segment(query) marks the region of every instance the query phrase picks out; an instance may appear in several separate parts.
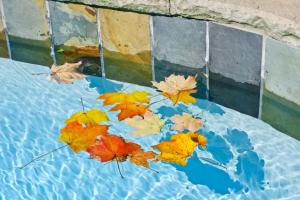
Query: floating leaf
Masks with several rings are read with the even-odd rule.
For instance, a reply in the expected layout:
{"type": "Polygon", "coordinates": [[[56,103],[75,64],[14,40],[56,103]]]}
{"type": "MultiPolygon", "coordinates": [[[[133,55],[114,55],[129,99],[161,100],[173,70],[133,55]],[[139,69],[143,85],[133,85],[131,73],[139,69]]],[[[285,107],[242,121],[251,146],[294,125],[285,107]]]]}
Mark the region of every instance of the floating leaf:
{"type": "Polygon", "coordinates": [[[150,101],[151,100],[147,97],[150,96],[150,93],[142,91],[135,91],[131,93],[130,93],[119,92],[107,93],[100,96],[97,98],[104,100],[104,105],[112,105],[117,103],[121,104],[134,103],[149,103],[150,101]]]}
{"type": "Polygon", "coordinates": [[[190,157],[193,153],[195,148],[199,143],[203,144],[203,138],[205,138],[198,133],[188,132],[190,133],[179,133],[175,135],[173,135],[170,139],[170,141],[163,141],[159,144],[152,146],[157,149],[162,153],[157,157],[157,160],[168,162],[173,162],[183,166],[185,166],[187,162],[187,158],[190,157]]]}
{"type": "Polygon", "coordinates": [[[162,92],[162,94],[168,98],[175,104],[179,103],[177,102],[182,102],[187,104],[190,103],[195,103],[196,99],[195,98],[191,96],[191,94],[196,92],[195,88],[196,88],[197,83],[196,82],[196,78],[192,76],[188,76],[185,80],[184,76],[176,75],[173,74],[166,78],[165,77],[165,81],[158,82],[152,81],[153,86],[157,88],[158,90],[162,92]]]}
{"type": "Polygon", "coordinates": [[[153,159],[156,157],[156,153],[152,151],[148,151],[146,152],[142,150],[138,150],[134,152],[130,155],[130,162],[131,162],[137,165],[147,167],[145,168],[149,168],[150,167],[148,161],[148,160],[153,159]]]}
{"type": "Polygon", "coordinates": [[[81,79],[85,78],[85,74],[84,76],[83,74],[78,72],[78,68],[81,66],[82,62],[81,61],[77,63],[66,63],[60,66],[54,65],[52,65],[51,69],[50,80],[54,80],[58,82],[59,83],[64,83],[68,84],[73,83],[74,80],[77,79],[81,79]]]}
{"type": "Polygon", "coordinates": [[[103,135],[97,142],[97,143],[91,146],[87,149],[87,151],[91,156],[94,159],[98,160],[102,162],[106,162],[114,160],[120,162],[122,162],[126,160],[128,155],[138,150],[140,150],[140,145],[131,142],[127,142],[121,137],[115,135],[111,135],[107,134],[108,135],[103,135]]]}
{"type": "Polygon", "coordinates": [[[80,124],[99,124],[100,122],[104,122],[108,121],[108,118],[105,112],[102,112],[95,108],[85,112],[78,112],[74,114],[69,118],[66,121],[65,119],[65,123],[70,123],[75,121],[79,123],[80,124]]]}
{"type": "Polygon", "coordinates": [[[177,102],[182,102],[186,104],[192,103],[196,103],[196,98],[192,97],[191,94],[195,92],[191,91],[182,91],[180,92],[176,95],[172,96],[166,93],[163,93],[163,95],[167,97],[175,104],[179,103],[177,102]]]}
{"type": "Polygon", "coordinates": [[[171,117],[171,119],[175,124],[172,128],[173,130],[182,131],[187,130],[193,132],[195,132],[201,128],[203,124],[202,120],[194,118],[193,116],[187,113],[183,113],[182,115],[175,115],[171,117]]]}
{"type": "Polygon", "coordinates": [[[58,140],[67,143],[74,152],[77,153],[80,151],[84,151],[85,150],[90,146],[95,143],[98,136],[107,134],[108,129],[108,125],[96,125],[98,124],[90,125],[84,127],[76,121],[75,121],[68,123],[64,128],[60,130],[61,134],[58,140]]]}
{"type": "Polygon", "coordinates": [[[126,124],[136,129],[137,130],[132,131],[131,134],[137,136],[145,136],[155,134],[159,134],[161,129],[164,124],[164,121],[160,119],[160,115],[156,115],[149,111],[148,111],[144,114],[144,118],[138,117],[127,119],[125,121],[126,124]]]}
{"type": "Polygon", "coordinates": [[[124,103],[122,104],[118,104],[109,110],[112,111],[120,111],[120,113],[118,115],[118,119],[121,121],[127,118],[131,118],[135,116],[144,116],[144,115],[148,109],[148,106],[135,104],[136,103],[124,103]]]}

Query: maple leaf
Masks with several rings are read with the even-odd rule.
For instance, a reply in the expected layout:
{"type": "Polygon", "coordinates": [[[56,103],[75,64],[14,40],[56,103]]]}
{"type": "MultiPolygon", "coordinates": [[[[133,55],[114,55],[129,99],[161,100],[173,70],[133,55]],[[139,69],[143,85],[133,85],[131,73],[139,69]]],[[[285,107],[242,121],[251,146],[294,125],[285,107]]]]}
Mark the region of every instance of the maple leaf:
{"type": "Polygon", "coordinates": [[[148,168],[150,168],[148,161],[148,160],[153,159],[156,157],[156,153],[152,151],[148,151],[146,152],[140,149],[140,150],[135,151],[130,155],[130,159],[129,161],[137,165],[142,166],[148,168]]]}
{"type": "Polygon", "coordinates": [[[182,115],[175,115],[170,118],[175,124],[172,128],[174,130],[181,131],[188,130],[192,132],[194,132],[198,130],[202,127],[203,123],[202,120],[194,118],[193,116],[187,113],[183,113],[182,115]]]}
{"type": "Polygon", "coordinates": [[[173,96],[166,93],[163,93],[163,95],[170,99],[174,104],[177,104],[178,102],[182,102],[186,104],[192,103],[196,103],[196,98],[192,97],[191,94],[194,93],[195,90],[190,90],[192,91],[180,91],[177,95],[173,95],[173,96]]]}
{"type": "Polygon", "coordinates": [[[104,122],[108,121],[108,118],[105,112],[102,112],[95,108],[85,112],[78,112],[74,114],[69,118],[66,120],[65,121],[66,124],[69,123],[76,121],[77,122],[80,124],[99,124],[100,122],[104,122]]]}
{"type": "Polygon", "coordinates": [[[157,160],[168,162],[173,162],[183,166],[185,166],[187,162],[187,158],[191,156],[194,152],[195,148],[199,143],[203,144],[203,138],[205,138],[198,133],[188,132],[190,133],[179,133],[175,135],[173,135],[170,139],[170,141],[163,141],[159,144],[152,146],[157,149],[162,153],[157,157],[157,160]]]}
{"type": "Polygon", "coordinates": [[[131,93],[130,93],[119,92],[107,93],[100,96],[97,98],[104,100],[104,105],[112,105],[118,103],[122,104],[127,103],[149,103],[150,101],[151,100],[147,97],[150,96],[150,93],[142,91],[135,91],[131,93]]]}
{"type": "Polygon", "coordinates": [[[144,116],[144,115],[148,109],[148,106],[143,105],[139,104],[131,103],[121,103],[123,104],[118,104],[110,109],[110,111],[120,111],[120,113],[118,115],[118,120],[121,121],[127,118],[131,118],[135,116],[144,116]]]}
{"type": "Polygon", "coordinates": [[[168,98],[175,104],[179,103],[177,102],[182,102],[187,104],[190,103],[195,103],[196,99],[195,98],[191,96],[191,94],[196,92],[196,85],[197,85],[196,81],[196,77],[190,76],[188,76],[185,80],[184,76],[171,74],[169,77],[165,78],[165,81],[158,82],[152,81],[153,86],[157,88],[157,89],[163,93],[161,94],[165,96],[168,98]]]}
{"type": "Polygon", "coordinates": [[[64,83],[68,84],[73,83],[74,80],[77,79],[81,79],[85,78],[85,75],[81,73],[78,72],[78,68],[81,66],[82,62],[81,61],[77,63],[66,63],[62,65],[58,66],[56,65],[52,65],[51,69],[50,80],[54,80],[58,82],[59,83],[64,83]]]}
{"type": "Polygon", "coordinates": [[[140,145],[130,142],[126,142],[122,137],[114,135],[108,134],[107,135],[103,135],[95,144],[88,147],[87,151],[91,156],[91,158],[98,160],[102,162],[106,162],[110,161],[115,160],[119,162],[122,162],[126,160],[128,155],[138,150],[140,150],[140,145]]]}
{"type": "Polygon", "coordinates": [[[67,143],[74,152],[77,153],[80,151],[86,150],[88,147],[95,143],[98,136],[107,134],[108,128],[110,126],[104,125],[97,125],[99,124],[89,125],[83,128],[82,124],[78,123],[77,121],[73,121],[73,122],[68,123],[65,127],[60,130],[61,134],[58,140],[67,143]]]}
{"type": "Polygon", "coordinates": [[[125,119],[125,123],[130,126],[136,129],[130,133],[135,136],[145,136],[153,134],[159,134],[161,129],[164,124],[164,121],[160,119],[160,116],[156,115],[153,113],[149,111],[148,111],[144,114],[144,118],[138,117],[125,119]]]}

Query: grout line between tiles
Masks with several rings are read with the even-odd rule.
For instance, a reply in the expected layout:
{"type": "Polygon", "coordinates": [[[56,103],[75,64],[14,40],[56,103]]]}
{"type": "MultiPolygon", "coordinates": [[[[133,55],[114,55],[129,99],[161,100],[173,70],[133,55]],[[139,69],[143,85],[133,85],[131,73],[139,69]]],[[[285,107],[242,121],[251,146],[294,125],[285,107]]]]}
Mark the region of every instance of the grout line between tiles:
{"type": "Polygon", "coordinates": [[[4,1],[0,0],[0,8],[1,14],[0,18],[2,18],[2,21],[5,35],[6,39],[6,41],[8,52],[9,59],[12,59],[11,55],[11,51],[9,39],[7,26],[6,25],[6,21],[4,11],[4,7],[3,2],[4,1]]]}
{"type": "Polygon", "coordinates": [[[152,75],[152,80],[155,81],[156,79],[155,75],[154,56],[154,37],[153,22],[153,16],[150,16],[149,24],[150,28],[150,39],[151,55],[151,59],[152,75]]]}
{"type": "Polygon", "coordinates": [[[106,74],[105,75],[105,70],[104,55],[104,51],[103,40],[101,32],[101,19],[100,21],[101,15],[100,8],[98,8],[96,14],[97,12],[97,24],[98,38],[98,42],[100,50],[100,66],[101,64],[100,68],[102,76],[103,77],[105,78],[106,74]]]}
{"type": "Polygon", "coordinates": [[[56,59],[55,51],[54,42],[54,36],[52,27],[52,23],[50,11],[49,1],[47,1],[49,0],[45,1],[46,8],[48,21],[49,30],[50,38],[51,48],[50,46],[51,51],[50,54],[52,58],[53,62],[53,64],[57,64],[56,59]]]}
{"type": "Polygon", "coordinates": [[[266,48],[266,38],[265,36],[261,36],[263,37],[262,40],[262,50],[261,67],[261,74],[260,91],[259,108],[259,113],[258,118],[261,119],[262,112],[263,96],[264,84],[265,68],[265,64],[266,48]]]}
{"type": "Polygon", "coordinates": [[[207,77],[206,79],[207,89],[206,96],[208,100],[209,98],[209,87],[210,89],[209,84],[209,65],[210,51],[209,53],[210,49],[209,33],[209,22],[206,22],[206,54],[205,61],[206,65],[205,69],[206,67],[206,72],[207,77]]]}

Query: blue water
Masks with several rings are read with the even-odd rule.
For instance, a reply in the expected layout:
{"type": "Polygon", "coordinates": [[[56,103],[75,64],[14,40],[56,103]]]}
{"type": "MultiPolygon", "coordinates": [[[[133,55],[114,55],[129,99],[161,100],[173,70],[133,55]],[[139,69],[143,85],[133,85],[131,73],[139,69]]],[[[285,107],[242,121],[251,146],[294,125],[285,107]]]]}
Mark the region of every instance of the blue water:
{"type": "MultiPolygon", "coordinates": [[[[183,167],[174,164],[159,162],[150,164],[159,173],[124,162],[121,166],[124,180],[118,175],[116,163],[104,164],[90,159],[86,153],[74,154],[68,147],[43,158],[21,170],[18,167],[45,152],[64,145],[58,141],[59,131],[64,125],[64,120],[73,113],[81,110],[80,98],[82,97],[87,108],[97,107],[104,111],[109,109],[102,106],[96,99],[100,93],[118,91],[125,88],[129,92],[139,88],[154,93],[154,89],[117,82],[96,77],[89,77],[70,85],[64,85],[49,81],[46,76],[33,76],[32,73],[50,72],[45,67],[0,59],[0,186],[0,200],[39,199],[83,200],[90,199],[152,199],[194,200],[207,199],[283,199],[296,200],[300,199],[300,142],[276,130],[259,120],[205,100],[198,100],[195,105],[186,106],[181,104],[174,108],[170,102],[164,102],[154,108],[164,118],[185,112],[196,114],[205,120],[205,125],[201,130],[208,139],[206,151],[198,149],[188,161],[187,166],[183,167]],[[197,156],[210,158],[225,165],[226,169],[198,159],[197,156]]],[[[168,120],[161,134],[147,137],[135,137],[128,134],[129,128],[122,122],[118,122],[116,116],[117,112],[113,112],[110,116],[111,122],[110,132],[123,136],[141,145],[147,150],[162,140],[169,138],[174,132],[168,128],[173,124],[168,120]]]]}

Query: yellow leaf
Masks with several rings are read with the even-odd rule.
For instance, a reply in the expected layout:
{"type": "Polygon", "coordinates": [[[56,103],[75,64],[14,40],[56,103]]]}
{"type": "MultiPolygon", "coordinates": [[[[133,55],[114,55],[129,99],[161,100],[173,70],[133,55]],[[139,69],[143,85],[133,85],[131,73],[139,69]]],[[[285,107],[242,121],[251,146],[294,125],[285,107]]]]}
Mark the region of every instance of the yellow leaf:
{"type": "Polygon", "coordinates": [[[197,139],[200,134],[198,133],[188,132],[190,133],[179,133],[175,135],[173,135],[170,139],[170,141],[164,141],[158,144],[153,146],[154,148],[158,149],[161,153],[157,158],[157,160],[168,162],[173,162],[183,166],[185,166],[187,162],[187,158],[191,156],[193,154],[195,147],[199,144],[198,141],[194,141],[196,137],[197,139]]]}
{"type": "Polygon", "coordinates": [[[118,103],[122,104],[127,103],[149,103],[150,101],[151,100],[147,97],[150,96],[150,93],[142,91],[135,91],[131,93],[130,93],[119,92],[107,93],[100,96],[97,98],[104,100],[104,105],[112,105],[118,103]]]}
{"type": "Polygon", "coordinates": [[[160,119],[160,116],[156,115],[149,111],[144,114],[144,118],[139,117],[131,118],[126,119],[125,122],[128,125],[136,129],[130,133],[135,136],[145,136],[155,134],[159,134],[161,129],[164,124],[164,121],[160,119]]]}
{"type": "Polygon", "coordinates": [[[69,123],[60,131],[61,133],[60,137],[57,139],[60,141],[67,143],[74,152],[77,153],[80,151],[86,150],[87,148],[95,143],[98,136],[101,135],[107,134],[108,126],[106,125],[96,125],[98,124],[93,125],[89,125],[85,127],[84,127],[76,121],[74,121],[69,123]]]}
{"type": "Polygon", "coordinates": [[[192,97],[191,94],[195,91],[182,91],[180,92],[176,95],[172,96],[166,93],[163,93],[163,95],[167,97],[175,104],[180,103],[178,102],[182,102],[186,104],[192,103],[196,103],[196,98],[192,97]]]}
{"type": "Polygon", "coordinates": [[[76,121],[77,122],[80,124],[99,124],[100,122],[104,122],[108,121],[108,117],[107,117],[106,113],[102,112],[95,108],[96,109],[92,109],[86,112],[78,112],[74,114],[68,119],[65,122],[66,124],[69,123],[76,121]]]}

